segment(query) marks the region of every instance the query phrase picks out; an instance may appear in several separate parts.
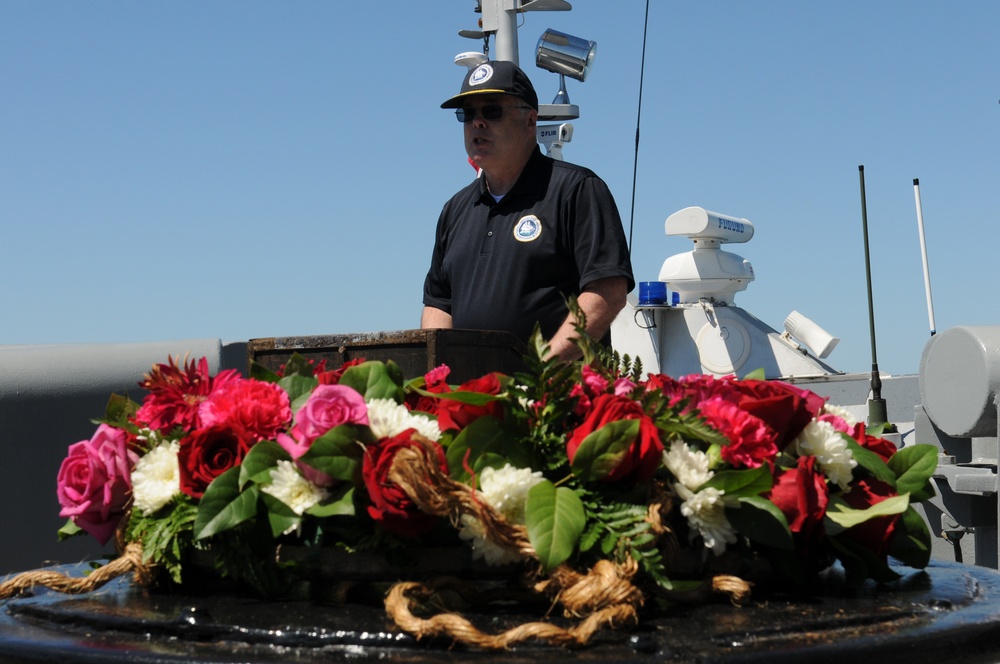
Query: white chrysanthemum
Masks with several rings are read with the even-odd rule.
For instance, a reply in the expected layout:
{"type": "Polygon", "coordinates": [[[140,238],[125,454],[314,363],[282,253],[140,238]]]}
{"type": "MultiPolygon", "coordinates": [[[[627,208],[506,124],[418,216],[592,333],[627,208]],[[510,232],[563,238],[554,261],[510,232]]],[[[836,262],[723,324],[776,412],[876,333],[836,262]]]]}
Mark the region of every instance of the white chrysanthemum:
{"type": "Polygon", "coordinates": [[[710,487],[696,493],[682,485],[678,484],[674,488],[684,501],[681,505],[681,514],[686,517],[690,526],[700,534],[703,540],[705,547],[710,549],[717,555],[721,555],[725,550],[727,544],[735,543],[737,538],[734,530],[725,515],[723,496],[724,492],[710,487]]]}
{"type": "Polygon", "coordinates": [[[277,460],[277,467],[269,471],[273,483],[261,486],[261,491],[274,497],[289,507],[296,514],[301,516],[304,512],[329,496],[329,492],[306,479],[296,468],[293,462],[285,460],[277,460]]]}
{"type": "MultiPolygon", "coordinates": [[[[499,469],[489,468],[484,469],[479,477],[481,489],[476,492],[478,498],[496,510],[508,523],[521,525],[525,523],[525,507],[529,490],[544,479],[541,472],[534,472],[527,468],[515,468],[508,464],[499,469]]],[[[461,518],[460,538],[471,541],[474,559],[484,558],[488,565],[501,565],[521,560],[519,553],[495,545],[487,538],[483,524],[477,518],[464,514],[461,518]]]]}
{"type": "Polygon", "coordinates": [[[843,490],[848,490],[852,475],[852,469],[857,466],[857,461],[853,457],[842,434],[835,429],[831,423],[813,420],[804,429],[795,440],[793,444],[800,455],[816,456],[817,462],[829,480],[837,485],[843,490]]]}
{"type": "Polygon", "coordinates": [[[844,421],[847,425],[853,427],[859,422],[848,410],[840,406],[828,403],[823,406],[823,414],[828,414],[838,417],[844,421]]]}
{"type": "Polygon", "coordinates": [[[714,474],[709,468],[709,458],[706,453],[692,448],[682,441],[674,440],[671,444],[670,449],[663,453],[663,461],[665,466],[677,479],[679,483],[692,490],[696,489],[710,479],[714,474]]]}
{"type": "Polygon", "coordinates": [[[138,460],[132,474],[133,505],[142,515],[147,516],[154,513],[166,505],[176,495],[180,492],[180,478],[178,456],[180,447],[177,441],[158,445],[138,460]]]}
{"type": "Polygon", "coordinates": [[[433,441],[438,441],[441,436],[441,432],[436,421],[423,415],[412,412],[403,405],[397,403],[391,399],[373,399],[367,403],[368,409],[369,426],[377,438],[385,438],[397,435],[408,429],[413,428],[421,435],[433,441]]]}

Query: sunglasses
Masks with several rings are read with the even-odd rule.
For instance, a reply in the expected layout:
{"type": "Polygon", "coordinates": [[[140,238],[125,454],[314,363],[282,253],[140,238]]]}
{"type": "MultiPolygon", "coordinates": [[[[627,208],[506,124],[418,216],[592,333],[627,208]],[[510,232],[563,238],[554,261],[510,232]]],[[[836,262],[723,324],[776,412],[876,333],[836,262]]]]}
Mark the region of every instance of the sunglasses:
{"type": "MultiPolygon", "coordinates": [[[[530,107],[523,105],[514,105],[486,104],[478,110],[483,119],[488,121],[499,120],[503,115],[503,108],[516,108],[521,109],[534,110],[530,107]]],[[[469,123],[473,121],[477,114],[477,110],[472,108],[458,108],[455,112],[458,121],[464,123],[469,123]]]]}

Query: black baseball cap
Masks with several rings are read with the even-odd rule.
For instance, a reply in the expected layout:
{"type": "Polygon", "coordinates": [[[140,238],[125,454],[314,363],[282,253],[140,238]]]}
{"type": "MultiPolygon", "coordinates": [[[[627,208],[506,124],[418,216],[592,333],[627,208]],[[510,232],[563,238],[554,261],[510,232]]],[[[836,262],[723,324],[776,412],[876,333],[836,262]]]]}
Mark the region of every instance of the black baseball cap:
{"type": "Polygon", "coordinates": [[[461,92],[442,103],[441,108],[458,108],[462,106],[466,98],[481,94],[509,94],[520,98],[534,109],[538,110],[538,100],[537,95],[528,77],[518,66],[508,61],[489,61],[480,64],[466,74],[462,82],[461,92]]]}

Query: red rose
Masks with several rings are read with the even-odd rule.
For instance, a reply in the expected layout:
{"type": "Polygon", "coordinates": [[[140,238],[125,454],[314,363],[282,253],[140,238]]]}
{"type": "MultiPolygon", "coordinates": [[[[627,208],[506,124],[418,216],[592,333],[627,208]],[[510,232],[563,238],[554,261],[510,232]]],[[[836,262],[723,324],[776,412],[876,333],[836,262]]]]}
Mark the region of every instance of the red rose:
{"type": "Polygon", "coordinates": [[[408,429],[396,436],[379,441],[376,445],[368,447],[363,458],[362,470],[363,480],[372,504],[368,508],[369,515],[389,532],[408,537],[415,537],[425,533],[435,524],[436,517],[420,511],[401,487],[391,481],[388,477],[395,456],[401,449],[412,448],[432,457],[430,461],[436,461],[444,473],[449,473],[444,450],[435,443],[429,448],[419,441],[412,439],[416,429],[408,429]]]}
{"type": "MultiPolygon", "coordinates": [[[[899,515],[888,515],[870,519],[846,530],[843,535],[860,544],[884,561],[886,559],[899,517],[899,515]]],[[[844,495],[844,500],[853,508],[863,510],[898,494],[889,484],[875,479],[863,478],[852,485],[850,493],[844,495]]]]}
{"type": "Polygon", "coordinates": [[[799,457],[797,467],[787,469],[777,477],[768,497],[785,515],[799,551],[807,554],[812,548],[813,541],[822,537],[822,523],[826,510],[829,496],[825,477],[820,469],[816,469],[816,458],[812,456],[799,457]]]}
{"type": "Polygon", "coordinates": [[[849,434],[859,445],[877,454],[886,462],[896,453],[897,449],[894,443],[885,439],[869,435],[866,431],[865,423],[857,423],[849,434]]]}
{"type": "Polygon", "coordinates": [[[181,441],[178,455],[181,491],[187,495],[200,500],[205,490],[214,479],[226,471],[242,462],[252,444],[251,435],[239,428],[228,426],[213,426],[196,430],[181,441]]]}
{"type": "Polygon", "coordinates": [[[735,380],[730,382],[739,395],[737,405],[744,410],[764,421],[774,432],[778,448],[782,450],[819,414],[825,402],[824,398],[813,393],[779,381],[747,380],[735,380]]]}
{"type": "MultiPolygon", "coordinates": [[[[492,401],[480,406],[460,402],[452,399],[442,398],[437,407],[438,423],[441,430],[446,431],[450,429],[463,429],[476,419],[487,415],[500,418],[503,412],[502,405],[499,401],[492,401]]],[[[459,386],[458,391],[497,395],[502,390],[497,373],[491,373],[479,378],[471,380],[459,386]]]]}
{"type": "MultiPolygon", "coordinates": [[[[446,381],[451,369],[446,365],[442,364],[425,374],[423,390],[430,393],[439,394],[450,392],[451,388],[446,381]]],[[[409,410],[422,412],[437,416],[441,400],[415,392],[411,392],[406,395],[404,403],[409,410]]]]}
{"type": "Polygon", "coordinates": [[[627,479],[640,483],[650,480],[662,462],[663,447],[656,425],[643,411],[638,403],[628,398],[611,394],[604,394],[593,399],[592,408],[582,424],[576,428],[567,443],[567,454],[571,464],[579,447],[586,437],[606,424],[617,421],[635,419],[640,421],[639,432],[619,464],[604,480],[610,482],[627,479]]]}
{"type": "Polygon", "coordinates": [[[355,358],[344,363],[336,370],[325,370],[325,360],[322,361],[320,366],[314,371],[314,376],[317,378],[320,385],[331,385],[338,384],[343,374],[350,368],[361,364],[367,361],[363,358],[355,358]]]}

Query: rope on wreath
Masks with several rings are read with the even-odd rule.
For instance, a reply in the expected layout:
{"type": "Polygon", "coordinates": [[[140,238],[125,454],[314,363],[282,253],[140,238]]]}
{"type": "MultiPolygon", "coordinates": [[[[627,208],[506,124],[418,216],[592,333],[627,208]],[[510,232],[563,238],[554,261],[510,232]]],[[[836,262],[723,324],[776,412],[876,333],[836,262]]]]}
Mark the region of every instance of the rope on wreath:
{"type": "MultiPolygon", "coordinates": [[[[410,608],[411,604],[425,602],[437,593],[434,583],[426,585],[410,582],[398,584],[391,589],[386,600],[386,610],[399,627],[419,638],[423,636],[449,636],[462,643],[488,649],[501,649],[525,640],[538,639],[557,645],[574,646],[585,645],[596,631],[606,626],[635,624],[645,596],[631,581],[639,569],[637,563],[629,557],[623,565],[602,559],[585,575],[563,564],[552,570],[547,579],[536,584],[535,589],[561,603],[567,617],[582,618],[581,622],[568,630],[546,622],[526,623],[498,635],[488,635],[479,631],[467,620],[453,613],[439,614],[427,619],[414,616],[410,608]]],[[[537,558],[524,526],[510,524],[489,505],[476,498],[468,486],[452,479],[419,448],[411,447],[397,452],[388,478],[398,485],[423,512],[451,519],[454,524],[464,515],[470,515],[482,522],[487,537],[495,544],[516,552],[527,558],[537,558]]]]}
{"type": "Polygon", "coordinates": [[[414,606],[430,603],[438,599],[438,590],[455,590],[463,587],[450,578],[439,578],[425,584],[417,582],[404,582],[396,584],[391,588],[386,600],[387,611],[399,627],[419,639],[426,637],[446,637],[467,645],[489,650],[502,650],[519,643],[534,639],[561,646],[574,647],[586,645],[594,634],[603,627],[631,623],[636,619],[634,607],[624,604],[610,606],[592,614],[572,627],[564,628],[549,622],[527,622],[495,635],[486,634],[477,629],[469,620],[454,613],[437,614],[428,618],[421,618],[414,615],[412,610],[414,606]]]}
{"type": "Polygon", "coordinates": [[[120,556],[83,577],[72,577],[57,571],[40,569],[24,572],[0,582],[0,599],[6,599],[32,590],[37,586],[42,586],[64,594],[82,594],[90,592],[123,575],[134,572],[136,584],[147,585],[151,577],[152,568],[143,561],[141,543],[133,542],[126,545],[120,556]]]}

